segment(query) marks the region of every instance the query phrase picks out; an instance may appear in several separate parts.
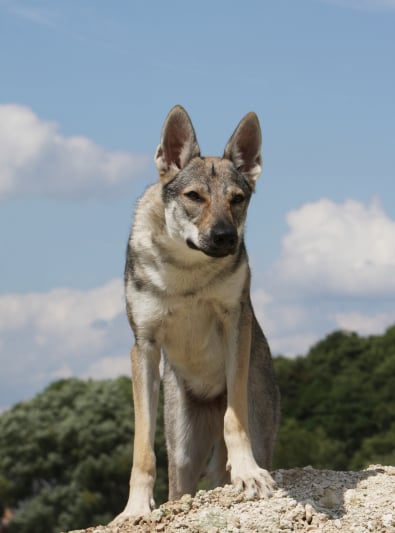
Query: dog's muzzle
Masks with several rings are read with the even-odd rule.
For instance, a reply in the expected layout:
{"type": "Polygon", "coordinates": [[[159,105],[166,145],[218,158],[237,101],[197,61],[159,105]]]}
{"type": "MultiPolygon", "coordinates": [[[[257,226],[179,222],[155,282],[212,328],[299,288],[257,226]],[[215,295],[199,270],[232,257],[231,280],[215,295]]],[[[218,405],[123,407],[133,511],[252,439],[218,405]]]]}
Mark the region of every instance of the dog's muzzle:
{"type": "Polygon", "coordinates": [[[208,237],[200,239],[198,248],[189,238],[186,242],[190,248],[201,251],[207,255],[213,257],[223,257],[234,254],[237,251],[238,237],[236,229],[232,226],[220,224],[213,227],[208,237]]]}

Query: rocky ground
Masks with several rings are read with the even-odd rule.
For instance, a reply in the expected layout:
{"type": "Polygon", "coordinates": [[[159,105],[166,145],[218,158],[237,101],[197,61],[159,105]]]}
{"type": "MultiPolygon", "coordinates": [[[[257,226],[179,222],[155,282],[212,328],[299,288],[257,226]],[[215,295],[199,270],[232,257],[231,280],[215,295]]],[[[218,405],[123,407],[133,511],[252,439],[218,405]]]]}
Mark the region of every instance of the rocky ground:
{"type": "Polygon", "coordinates": [[[69,533],[142,533],[154,532],[177,533],[191,532],[196,533],[269,533],[303,531],[317,532],[382,533],[395,533],[395,467],[386,467],[379,465],[374,465],[360,472],[339,472],[314,469],[310,467],[275,471],[273,475],[278,487],[270,500],[246,501],[243,494],[238,494],[229,486],[209,491],[201,491],[193,498],[187,495],[179,501],[165,503],[148,516],[138,520],[128,520],[117,526],[100,526],[83,530],[77,530],[69,533]]]}

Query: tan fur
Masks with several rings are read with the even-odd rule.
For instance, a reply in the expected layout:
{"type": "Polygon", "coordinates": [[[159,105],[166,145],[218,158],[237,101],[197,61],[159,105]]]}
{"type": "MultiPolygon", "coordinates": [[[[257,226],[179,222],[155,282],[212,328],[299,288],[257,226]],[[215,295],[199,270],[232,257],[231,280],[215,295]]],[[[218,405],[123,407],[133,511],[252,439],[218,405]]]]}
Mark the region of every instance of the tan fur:
{"type": "Polygon", "coordinates": [[[270,496],[273,483],[269,472],[279,417],[279,396],[274,377],[269,347],[255,317],[250,300],[250,272],[243,239],[243,231],[249,200],[261,168],[260,146],[261,138],[258,118],[250,112],[239,124],[227,145],[223,157],[202,158],[191,121],[184,109],[177,105],[167,117],[155,158],[161,181],[150,187],[139,201],[129,242],[125,274],[127,312],[136,342],[131,354],[135,420],[135,436],[129,500],[121,517],[147,514],[153,507],[153,489],[155,478],[155,457],[153,448],[160,377],[159,363],[162,352],[164,369],[165,427],[169,464],[169,497],[174,499],[187,492],[193,493],[211,455],[209,471],[215,485],[230,481],[250,498],[270,496]]]}

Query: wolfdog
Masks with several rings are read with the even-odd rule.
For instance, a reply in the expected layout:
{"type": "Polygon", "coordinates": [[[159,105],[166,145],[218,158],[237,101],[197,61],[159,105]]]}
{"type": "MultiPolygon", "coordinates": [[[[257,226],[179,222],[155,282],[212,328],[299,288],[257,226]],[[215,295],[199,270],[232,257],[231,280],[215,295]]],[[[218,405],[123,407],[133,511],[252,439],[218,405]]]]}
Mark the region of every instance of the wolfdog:
{"type": "Polygon", "coordinates": [[[185,493],[194,494],[199,478],[207,469],[215,486],[230,482],[249,498],[269,497],[274,484],[269,472],[279,420],[279,399],[269,347],[254,314],[250,298],[250,272],[243,234],[248,205],[261,169],[261,132],[257,115],[251,112],[241,120],[226,146],[223,157],[202,157],[191,120],[182,106],[175,106],[166,117],[155,159],[161,181],[147,189],[138,203],[128,245],[125,273],[127,315],[135,337],[135,344],[131,352],[135,426],[133,460],[128,503],[119,518],[148,514],[154,506],[153,489],[156,473],[154,439],[160,379],[160,361],[162,353],[166,444],[169,464],[169,500],[177,499],[185,493]]]}

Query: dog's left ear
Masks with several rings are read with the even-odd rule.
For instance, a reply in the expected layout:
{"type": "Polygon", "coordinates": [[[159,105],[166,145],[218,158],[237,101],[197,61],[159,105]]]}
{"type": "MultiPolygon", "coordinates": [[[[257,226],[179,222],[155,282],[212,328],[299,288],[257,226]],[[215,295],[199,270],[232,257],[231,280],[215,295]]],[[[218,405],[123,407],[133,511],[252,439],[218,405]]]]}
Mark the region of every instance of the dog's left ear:
{"type": "Polygon", "coordinates": [[[224,153],[223,157],[232,161],[237,169],[242,173],[252,188],[254,189],[256,181],[262,170],[262,159],[260,154],[262,141],[261,131],[259,121],[257,116],[254,112],[250,112],[241,120],[227,144],[224,153]]]}
{"type": "Polygon", "coordinates": [[[195,157],[200,156],[200,150],[192,123],[190,117],[182,106],[176,105],[169,113],[165,121],[162,131],[161,140],[155,155],[155,162],[160,175],[160,180],[164,184],[170,181],[181,169],[185,167],[190,160],[195,157]]]}

